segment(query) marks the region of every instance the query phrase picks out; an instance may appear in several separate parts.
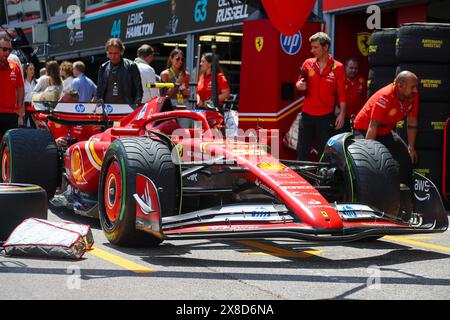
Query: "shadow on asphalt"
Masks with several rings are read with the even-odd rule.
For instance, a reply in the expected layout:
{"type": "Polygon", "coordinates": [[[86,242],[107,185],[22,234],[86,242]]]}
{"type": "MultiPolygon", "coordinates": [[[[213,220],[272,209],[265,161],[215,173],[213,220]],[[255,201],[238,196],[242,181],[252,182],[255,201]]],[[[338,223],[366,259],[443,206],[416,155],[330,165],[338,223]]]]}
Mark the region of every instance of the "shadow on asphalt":
{"type": "Polygon", "coordinates": [[[86,217],[73,213],[75,212],[71,209],[67,208],[63,206],[56,206],[49,202],[48,207],[49,209],[54,215],[63,220],[81,224],[89,225],[93,229],[101,230],[101,226],[99,220],[95,218],[86,217]]]}
{"type": "MultiPolygon", "coordinates": [[[[326,261],[322,259],[302,259],[301,268],[312,268],[320,270],[315,275],[297,274],[288,274],[280,272],[273,273],[266,271],[268,267],[277,265],[277,263],[234,261],[217,261],[197,259],[191,260],[184,258],[171,258],[172,264],[176,261],[183,266],[188,267],[181,271],[167,271],[163,270],[149,273],[136,273],[126,270],[104,269],[81,269],[81,279],[86,281],[109,278],[133,277],[146,278],[157,278],[208,280],[269,281],[292,282],[351,284],[360,285],[332,299],[344,299],[351,294],[366,288],[369,274],[360,276],[348,275],[337,275],[325,269],[358,268],[371,265],[378,265],[380,272],[391,272],[398,273],[398,276],[388,276],[382,275],[382,285],[419,285],[426,286],[429,290],[429,286],[450,286],[450,279],[425,277],[407,273],[395,268],[386,268],[387,265],[426,260],[441,259],[443,255],[419,250],[408,250],[404,252],[398,250],[382,256],[364,259],[353,260],[326,261]],[[234,267],[238,268],[239,272],[226,271],[220,273],[213,269],[209,272],[201,271],[197,272],[191,267],[234,267]],[[251,272],[242,272],[243,268],[251,269],[251,272]],[[260,272],[255,272],[256,268],[260,272]],[[391,262],[387,260],[396,260],[391,262]]],[[[19,274],[59,275],[67,277],[67,269],[63,268],[34,268],[25,266],[9,265],[10,261],[2,261],[0,272],[4,273],[19,274]]],[[[152,258],[151,262],[156,263],[152,258]]]]}

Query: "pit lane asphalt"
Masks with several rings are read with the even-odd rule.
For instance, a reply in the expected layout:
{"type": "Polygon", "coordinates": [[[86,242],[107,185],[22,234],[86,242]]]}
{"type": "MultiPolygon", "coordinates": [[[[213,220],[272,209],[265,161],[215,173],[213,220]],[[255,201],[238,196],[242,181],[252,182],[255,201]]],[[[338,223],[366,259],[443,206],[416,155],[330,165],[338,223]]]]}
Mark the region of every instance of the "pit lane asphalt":
{"type": "Polygon", "coordinates": [[[0,256],[0,299],[99,299],[206,300],[213,299],[226,300],[235,299],[242,300],[361,299],[391,300],[398,299],[450,299],[450,232],[428,236],[386,237],[378,241],[340,245],[320,245],[285,239],[259,241],[168,241],[156,248],[121,248],[110,245],[104,236],[97,220],[80,217],[66,211],[51,209],[49,213],[49,221],[72,221],[91,225],[95,241],[95,250],[88,253],[79,261],[52,259],[21,258],[0,256]]]}

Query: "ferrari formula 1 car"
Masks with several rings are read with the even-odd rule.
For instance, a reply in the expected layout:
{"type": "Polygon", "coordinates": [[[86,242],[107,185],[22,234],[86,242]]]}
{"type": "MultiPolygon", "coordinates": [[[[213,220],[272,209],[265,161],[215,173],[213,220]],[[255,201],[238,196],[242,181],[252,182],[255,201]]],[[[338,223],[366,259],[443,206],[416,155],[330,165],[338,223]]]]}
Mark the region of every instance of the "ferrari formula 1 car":
{"type": "Polygon", "coordinates": [[[372,239],[388,235],[444,232],[448,226],[448,219],[439,194],[433,182],[418,174],[414,174],[412,189],[399,183],[398,165],[384,146],[376,141],[355,138],[351,133],[340,134],[330,139],[320,162],[283,161],[274,156],[269,145],[273,145],[270,135],[252,142],[250,138],[259,135],[258,131],[244,139],[223,139],[220,134],[223,118],[220,113],[208,110],[187,110],[172,106],[169,99],[163,97],[152,100],[135,110],[126,105],[67,104],[61,103],[54,106],[34,104],[35,120],[42,129],[16,129],[8,131],[2,140],[1,153],[2,182],[16,182],[37,184],[45,188],[50,199],[58,190],[72,209],[78,214],[99,217],[104,232],[111,243],[119,245],[149,244],[155,246],[164,240],[189,239],[263,238],[284,237],[316,241],[351,241],[365,238],[372,239]],[[69,132],[67,148],[58,148],[55,143],[57,126],[86,129],[91,126],[102,127],[100,132],[77,142],[69,132]]]}

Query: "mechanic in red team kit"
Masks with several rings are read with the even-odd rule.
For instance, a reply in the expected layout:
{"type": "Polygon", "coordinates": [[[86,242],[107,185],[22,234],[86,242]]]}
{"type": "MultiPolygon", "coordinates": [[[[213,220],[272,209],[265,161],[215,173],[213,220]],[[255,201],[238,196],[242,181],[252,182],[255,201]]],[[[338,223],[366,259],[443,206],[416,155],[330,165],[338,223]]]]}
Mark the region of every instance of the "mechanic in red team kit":
{"type": "Polygon", "coordinates": [[[393,157],[400,165],[400,182],[409,184],[411,178],[412,168],[412,163],[417,161],[417,155],[414,147],[417,133],[418,119],[418,106],[419,100],[418,87],[418,78],[414,73],[407,71],[402,71],[396,78],[393,84],[390,84],[376,92],[367,102],[363,108],[356,117],[354,125],[355,130],[361,134],[367,139],[375,139],[384,144],[389,150],[393,157]],[[393,130],[398,122],[405,118],[407,116],[407,125],[408,147],[405,143],[393,130]]]}
{"type": "Polygon", "coordinates": [[[1,82],[0,91],[0,137],[8,130],[13,128],[17,128],[18,124],[18,117],[23,117],[25,113],[24,106],[24,85],[21,68],[16,63],[7,59],[12,50],[12,44],[10,39],[6,36],[0,34],[0,84],[1,82]]]}
{"type": "Polygon", "coordinates": [[[299,124],[299,135],[297,149],[297,160],[308,160],[312,144],[313,138],[316,137],[318,142],[318,152],[320,157],[327,141],[334,133],[334,131],[342,128],[344,124],[346,111],[345,80],[345,73],[344,66],[333,58],[329,53],[329,49],[331,41],[329,37],[326,33],[320,32],[315,34],[309,39],[311,46],[311,51],[315,58],[306,59],[301,68],[301,73],[296,84],[297,89],[301,91],[306,91],[306,95],[299,124]],[[336,119],[335,112],[335,100],[339,102],[340,112],[336,119]]]}
{"type": "Polygon", "coordinates": [[[343,127],[340,132],[350,132],[352,128],[352,122],[358,113],[364,105],[367,99],[367,80],[358,74],[359,72],[359,64],[357,58],[348,58],[345,63],[345,71],[346,75],[345,80],[346,106],[347,106],[346,111],[345,122],[343,127]]]}

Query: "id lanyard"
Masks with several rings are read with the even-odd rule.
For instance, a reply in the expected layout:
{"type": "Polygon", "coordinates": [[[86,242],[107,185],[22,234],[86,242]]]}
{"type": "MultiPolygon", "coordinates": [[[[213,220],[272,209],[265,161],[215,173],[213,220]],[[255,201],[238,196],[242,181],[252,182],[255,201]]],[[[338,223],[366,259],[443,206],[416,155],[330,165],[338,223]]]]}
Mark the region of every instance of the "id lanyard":
{"type": "MultiPolygon", "coordinates": [[[[178,104],[182,104],[184,103],[184,99],[183,95],[179,90],[176,94],[178,104]]],[[[173,77],[175,82],[177,78],[178,78],[175,72],[171,66],[170,71],[171,72],[173,77]]]]}

